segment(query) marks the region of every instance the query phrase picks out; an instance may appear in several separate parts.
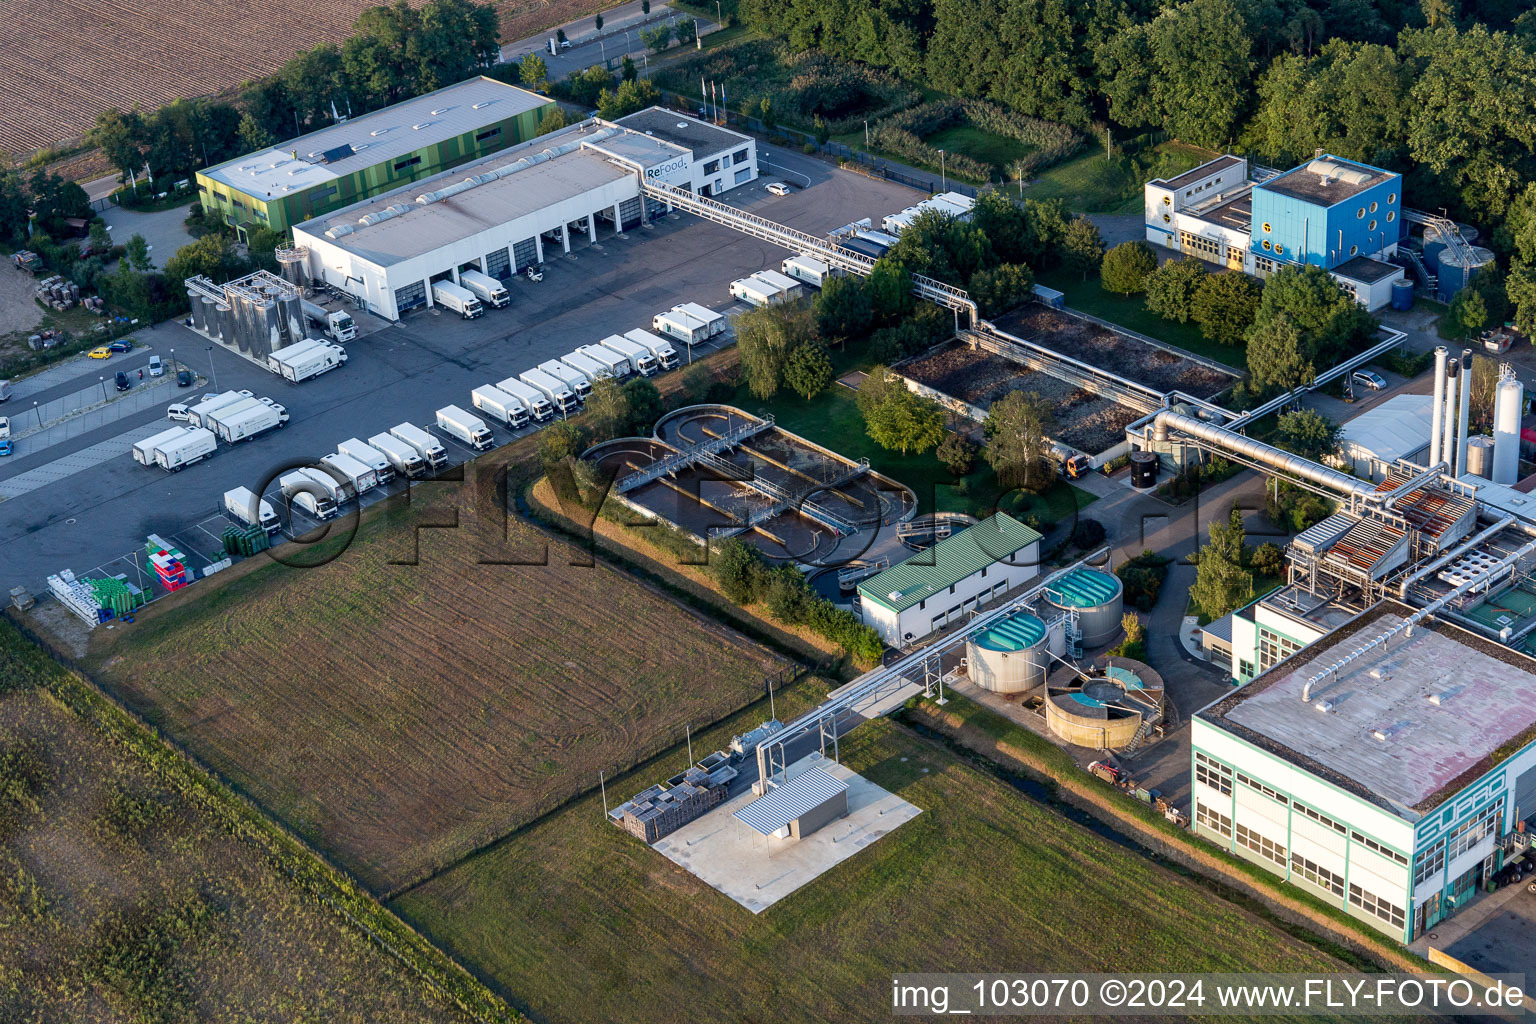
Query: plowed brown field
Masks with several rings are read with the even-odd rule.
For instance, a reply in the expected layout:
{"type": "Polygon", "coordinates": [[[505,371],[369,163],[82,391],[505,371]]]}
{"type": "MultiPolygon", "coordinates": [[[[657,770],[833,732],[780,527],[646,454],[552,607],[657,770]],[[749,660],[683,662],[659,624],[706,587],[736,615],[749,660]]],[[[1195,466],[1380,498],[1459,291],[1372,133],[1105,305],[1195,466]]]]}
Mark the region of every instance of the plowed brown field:
{"type": "Polygon", "coordinates": [[[320,569],[296,570],[273,564],[149,614],[92,654],[98,677],[140,712],[378,890],[393,891],[506,833],[597,783],[598,771],[630,766],[681,739],[684,725],[715,721],[762,693],[764,676],[783,660],[615,570],[577,565],[582,553],[550,543],[546,565],[505,565],[486,562],[544,560],[544,537],[519,521],[502,522],[463,497],[470,485],[430,482],[364,525],[342,557],[320,569]],[[421,530],[419,564],[410,565],[418,525],[454,521],[459,528],[421,530]]]}

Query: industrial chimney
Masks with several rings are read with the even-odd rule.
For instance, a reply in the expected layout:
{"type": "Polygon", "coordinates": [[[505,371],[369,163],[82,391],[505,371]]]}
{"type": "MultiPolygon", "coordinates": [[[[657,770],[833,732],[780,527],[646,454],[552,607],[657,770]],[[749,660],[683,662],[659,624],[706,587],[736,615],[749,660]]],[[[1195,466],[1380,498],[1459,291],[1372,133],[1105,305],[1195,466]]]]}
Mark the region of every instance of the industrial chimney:
{"type": "Polygon", "coordinates": [[[1458,478],[1467,472],[1467,462],[1470,395],[1472,383],[1472,349],[1464,348],[1461,358],[1461,382],[1457,423],[1456,459],[1452,478],[1458,478]]]}
{"type": "Polygon", "coordinates": [[[1447,365],[1447,376],[1445,384],[1445,408],[1442,414],[1443,424],[1443,438],[1439,457],[1454,468],[1455,454],[1455,437],[1457,388],[1459,373],[1459,361],[1451,358],[1447,365]]]}
{"type": "Polygon", "coordinates": [[[1447,356],[1446,346],[1437,346],[1434,351],[1433,393],[1429,464],[1433,466],[1441,462],[1441,441],[1447,356]]]}

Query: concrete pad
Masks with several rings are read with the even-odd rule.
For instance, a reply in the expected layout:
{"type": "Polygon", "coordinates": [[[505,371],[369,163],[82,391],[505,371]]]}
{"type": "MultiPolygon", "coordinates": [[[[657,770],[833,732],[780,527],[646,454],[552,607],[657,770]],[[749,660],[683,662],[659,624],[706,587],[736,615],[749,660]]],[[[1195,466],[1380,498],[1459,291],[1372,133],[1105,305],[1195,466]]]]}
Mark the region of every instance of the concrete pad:
{"type": "Polygon", "coordinates": [[[34,490],[130,453],[133,444],[166,429],[165,422],[157,421],[151,424],[133,429],[118,436],[65,456],[39,467],[29,470],[0,483],[0,501],[15,498],[34,490]]]}
{"type": "Polygon", "coordinates": [[[813,754],[789,767],[789,778],[812,765],[847,783],[848,814],[799,841],[766,839],[733,816],[734,812],[758,797],[747,791],[654,844],[653,848],[756,915],[921,813],[920,809],[839,764],[813,754]]]}

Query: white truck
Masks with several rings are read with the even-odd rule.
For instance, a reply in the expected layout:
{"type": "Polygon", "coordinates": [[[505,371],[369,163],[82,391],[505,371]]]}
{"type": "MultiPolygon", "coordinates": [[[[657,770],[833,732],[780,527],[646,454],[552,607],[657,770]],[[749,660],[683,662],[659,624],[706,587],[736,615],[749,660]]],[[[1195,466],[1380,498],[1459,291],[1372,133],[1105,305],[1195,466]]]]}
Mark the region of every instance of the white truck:
{"type": "Polygon", "coordinates": [[[765,269],[753,275],[756,279],[779,289],[785,302],[802,296],[804,290],[798,281],[778,271],[770,269],[765,269]]]}
{"type": "Polygon", "coordinates": [[[484,421],[455,405],[449,405],[436,411],[436,420],[438,428],[480,451],[484,451],[494,447],[494,437],[484,421]]]}
{"type": "Polygon", "coordinates": [[[781,264],[782,273],[800,282],[821,288],[829,280],[843,274],[840,270],[831,267],[826,263],[807,255],[800,255],[784,259],[781,264]]]}
{"type": "Polygon", "coordinates": [[[732,282],[729,287],[729,293],[732,298],[743,301],[755,307],[762,307],[781,302],[784,297],[781,290],[753,276],[749,276],[732,282]]]}
{"type": "Polygon", "coordinates": [[[255,397],[249,396],[236,401],[221,405],[201,415],[199,423],[194,424],[218,433],[218,429],[223,418],[236,416],[243,412],[264,404],[255,397]]]}
{"type": "Polygon", "coordinates": [[[350,457],[373,469],[379,485],[387,484],[395,478],[396,474],[395,468],[386,456],[376,448],[356,438],[350,438],[338,444],[337,451],[350,457]]]}
{"type": "Polygon", "coordinates": [[[684,303],[656,315],[653,319],[653,329],[659,333],[692,344],[701,343],[723,332],[726,326],[726,317],[696,303],[684,303]]]}
{"type": "Polygon", "coordinates": [[[360,461],[340,452],[334,452],[320,458],[322,471],[329,469],[334,477],[338,473],[350,484],[354,495],[359,496],[377,487],[379,482],[376,472],[369,466],[360,461]]]}
{"type": "Polygon", "coordinates": [[[217,411],[214,430],[227,443],[234,444],[240,441],[252,439],[268,431],[285,426],[289,418],[282,406],[256,401],[248,407],[238,407],[235,412],[217,411]]]}
{"type": "Polygon", "coordinates": [[[509,291],[500,281],[476,270],[462,270],[459,275],[461,286],[469,290],[483,303],[495,308],[501,308],[509,305],[511,300],[509,291]]]}
{"type": "Polygon", "coordinates": [[[224,493],[224,507],[227,513],[237,521],[250,526],[259,526],[270,536],[276,535],[281,527],[280,521],[271,505],[247,487],[238,487],[224,493]]]}
{"type": "Polygon", "coordinates": [[[469,290],[448,280],[434,282],[431,287],[433,303],[458,313],[463,319],[474,319],[484,314],[484,308],[479,299],[469,290]]]}
{"type": "Polygon", "coordinates": [[[172,440],[187,432],[188,428],[184,426],[173,427],[150,436],[133,444],[131,449],[134,460],[141,465],[148,466],[155,464],[155,449],[161,444],[172,440]]]}
{"type": "Polygon", "coordinates": [[[167,439],[154,448],[155,463],[170,472],[177,472],[206,458],[217,449],[217,439],[212,431],[204,428],[186,428],[179,436],[167,439]]]}
{"type": "Polygon", "coordinates": [[[563,381],[535,368],[523,372],[517,376],[523,383],[543,393],[556,410],[565,415],[578,411],[579,403],[575,395],[563,381]]]}
{"type": "Polygon", "coordinates": [[[636,328],[624,333],[624,337],[648,350],[655,358],[660,369],[664,371],[676,368],[679,363],[679,357],[675,349],[664,339],[644,329],[636,328]]]}
{"type": "Polygon", "coordinates": [[[657,361],[648,348],[620,335],[612,335],[601,340],[602,345],[626,357],[634,370],[643,377],[647,377],[657,372],[658,366],[657,361]]]}
{"type": "Polygon", "coordinates": [[[423,429],[408,423],[402,423],[390,428],[389,433],[400,441],[412,447],[431,469],[436,469],[445,464],[447,460],[447,453],[441,444],[423,429]]]}
{"type": "Polygon", "coordinates": [[[191,406],[178,408],[175,404],[168,408],[168,418],[182,422],[192,427],[207,427],[209,416],[218,409],[255,398],[251,391],[227,391],[216,395],[205,395],[202,401],[191,406]]]}
{"type": "Polygon", "coordinates": [[[608,369],[609,375],[616,379],[623,379],[631,373],[632,369],[626,356],[620,354],[600,344],[594,344],[577,347],[576,353],[602,365],[608,369]]]}
{"type": "Polygon", "coordinates": [[[595,383],[600,380],[613,378],[613,374],[610,366],[586,355],[579,350],[567,354],[561,357],[559,361],[581,372],[590,382],[595,383]]]}
{"type": "Polygon", "coordinates": [[[495,385],[483,385],[472,390],[471,395],[473,405],[476,409],[514,429],[526,425],[529,419],[529,413],[520,399],[495,385]]]}
{"type": "Polygon", "coordinates": [[[519,400],[534,422],[541,423],[548,421],[553,417],[555,410],[549,398],[540,390],[530,386],[517,377],[511,377],[501,381],[494,385],[499,390],[519,400]]]}
{"type": "Polygon", "coordinates": [[[339,343],[349,342],[356,338],[356,326],[350,315],[343,311],[331,312],[307,300],[301,300],[301,306],[305,318],[332,340],[339,343]]]}
{"type": "Polygon", "coordinates": [[[295,383],[301,382],[340,366],[347,361],[348,355],[345,349],[338,345],[312,339],[272,352],[268,357],[268,368],[286,380],[295,383]]]}
{"type": "Polygon", "coordinates": [[[281,492],[290,504],[306,511],[312,518],[322,521],[335,517],[338,513],[342,499],[338,485],[327,473],[309,468],[301,468],[280,476],[279,485],[281,492]]]}
{"type": "Polygon", "coordinates": [[[538,369],[564,382],[573,392],[579,401],[583,401],[590,395],[592,388],[591,381],[580,371],[557,360],[549,360],[539,365],[538,369]]]}
{"type": "Polygon", "coordinates": [[[414,447],[387,433],[372,435],[368,440],[368,445],[383,454],[397,472],[411,479],[422,476],[427,470],[426,464],[414,447]]]}

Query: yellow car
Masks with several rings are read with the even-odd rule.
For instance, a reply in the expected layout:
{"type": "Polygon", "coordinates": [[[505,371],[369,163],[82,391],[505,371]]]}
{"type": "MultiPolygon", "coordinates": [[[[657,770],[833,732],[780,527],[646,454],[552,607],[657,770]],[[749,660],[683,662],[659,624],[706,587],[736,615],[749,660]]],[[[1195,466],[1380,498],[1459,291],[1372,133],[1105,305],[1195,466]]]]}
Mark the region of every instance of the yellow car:
{"type": "Polygon", "coordinates": [[[93,359],[106,359],[110,357],[111,352],[108,346],[99,346],[90,351],[89,357],[93,359]]]}

